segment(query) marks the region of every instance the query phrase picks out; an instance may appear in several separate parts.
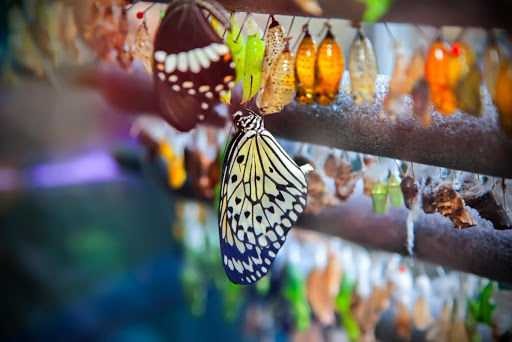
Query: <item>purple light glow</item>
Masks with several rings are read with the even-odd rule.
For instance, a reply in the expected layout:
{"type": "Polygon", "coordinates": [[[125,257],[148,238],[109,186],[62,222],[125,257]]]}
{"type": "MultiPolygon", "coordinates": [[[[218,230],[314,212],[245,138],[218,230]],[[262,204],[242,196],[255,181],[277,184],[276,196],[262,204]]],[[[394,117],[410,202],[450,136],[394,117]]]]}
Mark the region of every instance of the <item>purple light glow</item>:
{"type": "Polygon", "coordinates": [[[30,185],[36,187],[50,187],[70,185],[80,183],[106,181],[119,178],[120,172],[116,163],[110,155],[103,151],[97,151],[65,161],[39,165],[31,169],[28,173],[28,177],[30,181],[30,185]]]}

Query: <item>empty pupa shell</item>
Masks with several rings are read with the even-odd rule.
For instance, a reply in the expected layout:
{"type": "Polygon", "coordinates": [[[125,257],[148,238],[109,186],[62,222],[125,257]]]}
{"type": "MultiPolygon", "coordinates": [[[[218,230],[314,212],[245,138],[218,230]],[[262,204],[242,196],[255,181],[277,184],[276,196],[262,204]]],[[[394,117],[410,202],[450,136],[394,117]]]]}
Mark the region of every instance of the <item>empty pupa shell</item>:
{"type": "Polygon", "coordinates": [[[272,66],[271,70],[263,89],[260,93],[257,99],[257,105],[262,114],[270,114],[279,112],[288,104],[292,101],[295,95],[295,72],[294,68],[295,62],[295,57],[287,46],[284,51],[279,56],[272,66]]]}
{"type": "Polygon", "coordinates": [[[265,54],[263,64],[262,79],[265,83],[268,76],[273,63],[279,56],[283,50],[286,44],[285,35],[284,29],[274,17],[275,16],[271,16],[271,21],[267,30],[264,37],[265,45],[265,54]]]}
{"type": "Polygon", "coordinates": [[[135,36],[135,40],[133,50],[133,57],[140,60],[142,62],[145,69],[149,74],[152,74],[152,67],[153,59],[152,61],[153,44],[152,39],[148,31],[147,23],[144,21],[139,26],[136,31],[135,36]]]}
{"type": "Polygon", "coordinates": [[[352,92],[352,95],[356,104],[360,104],[373,101],[375,94],[375,85],[377,73],[377,67],[375,55],[371,42],[360,29],[358,31],[350,49],[349,68],[352,92]]]}

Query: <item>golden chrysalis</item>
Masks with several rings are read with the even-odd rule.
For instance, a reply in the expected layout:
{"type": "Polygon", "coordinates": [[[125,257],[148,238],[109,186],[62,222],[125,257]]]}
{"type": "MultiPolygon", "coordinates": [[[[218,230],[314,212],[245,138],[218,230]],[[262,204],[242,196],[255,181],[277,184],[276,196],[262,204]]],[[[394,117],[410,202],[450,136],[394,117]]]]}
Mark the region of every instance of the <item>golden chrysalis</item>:
{"type": "Polygon", "coordinates": [[[327,34],[320,44],[318,50],[315,69],[316,73],[315,95],[318,103],[324,105],[332,103],[339,91],[339,85],[343,74],[344,66],[344,57],[341,49],[331,31],[329,25],[327,28],[327,34]]]}
{"type": "Polygon", "coordinates": [[[496,84],[496,98],[495,100],[497,108],[499,112],[499,120],[503,130],[508,136],[512,137],[512,69],[512,65],[509,60],[507,60],[502,62],[496,84]]]}
{"type": "Polygon", "coordinates": [[[306,25],[304,28],[304,36],[297,50],[296,56],[295,69],[297,81],[297,100],[302,103],[309,104],[314,101],[315,73],[316,51],[316,45],[306,25]]]}
{"type": "Polygon", "coordinates": [[[425,67],[425,77],[428,83],[432,102],[437,110],[442,114],[446,116],[453,114],[457,106],[455,95],[452,89],[451,81],[453,81],[453,72],[449,73],[452,66],[450,52],[447,45],[439,38],[432,43],[428,52],[427,55],[425,67]]]}

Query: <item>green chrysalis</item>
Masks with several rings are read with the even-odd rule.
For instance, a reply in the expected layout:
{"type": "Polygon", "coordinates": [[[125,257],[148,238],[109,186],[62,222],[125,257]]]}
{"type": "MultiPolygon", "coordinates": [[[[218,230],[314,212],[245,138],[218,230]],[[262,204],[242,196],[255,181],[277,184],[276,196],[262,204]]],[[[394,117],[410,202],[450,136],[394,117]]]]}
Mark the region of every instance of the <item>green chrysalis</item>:
{"type": "Polygon", "coordinates": [[[244,74],[245,60],[245,55],[246,39],[240,31],[242,31],[236,20],[234,16],[231,19],[231,27],[226,36],[226,43],[230,49],[235,66],[236,78],[236,83],[242,80],[244,74]]]}
{"type": "Polygon", "coordinates": [[[256,95],[260,88],[262,73],[262,66],[265,50],[265,43],[261,36],[257,25],[252,18],[249,18],[247,24],[247,29],[248,35],[245,48],[245,63],[243,79],[243,97],[242,101],[245,102],[249,100],[256,95]]]}

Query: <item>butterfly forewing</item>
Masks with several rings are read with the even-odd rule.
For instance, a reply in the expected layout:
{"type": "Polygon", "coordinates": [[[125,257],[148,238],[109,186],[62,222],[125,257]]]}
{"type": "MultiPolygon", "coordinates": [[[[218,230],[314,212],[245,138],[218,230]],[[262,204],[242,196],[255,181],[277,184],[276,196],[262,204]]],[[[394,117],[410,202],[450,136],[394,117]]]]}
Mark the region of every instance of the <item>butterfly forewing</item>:
{"type": "Polygon", "coordinates": [[[223,170],[219,222],[219,229],[223,264],[230,280],[240,284],[250,284],[255,282],[268,272],[279,250],[285,241],[287,233],[304,209],[306,202],[307,185],[303,172],[279,145],[270,133],[264,129],[260,131],[254,130],[240,131],[232,141],[229,147],[223,170]]]}
{"type": "Polygon", "coordinates": [[[156,34],[153,56],[154,74],[157,92],[161,109],[170,123],[179,130],[186,131],[191,129],[199,122],[205,120],[212,113],[213,107],[219,103],[219,98],[234,85],[234,65],[228,48],[204,17],[195,2],[182,0],[169,7],[156,34]]]}

